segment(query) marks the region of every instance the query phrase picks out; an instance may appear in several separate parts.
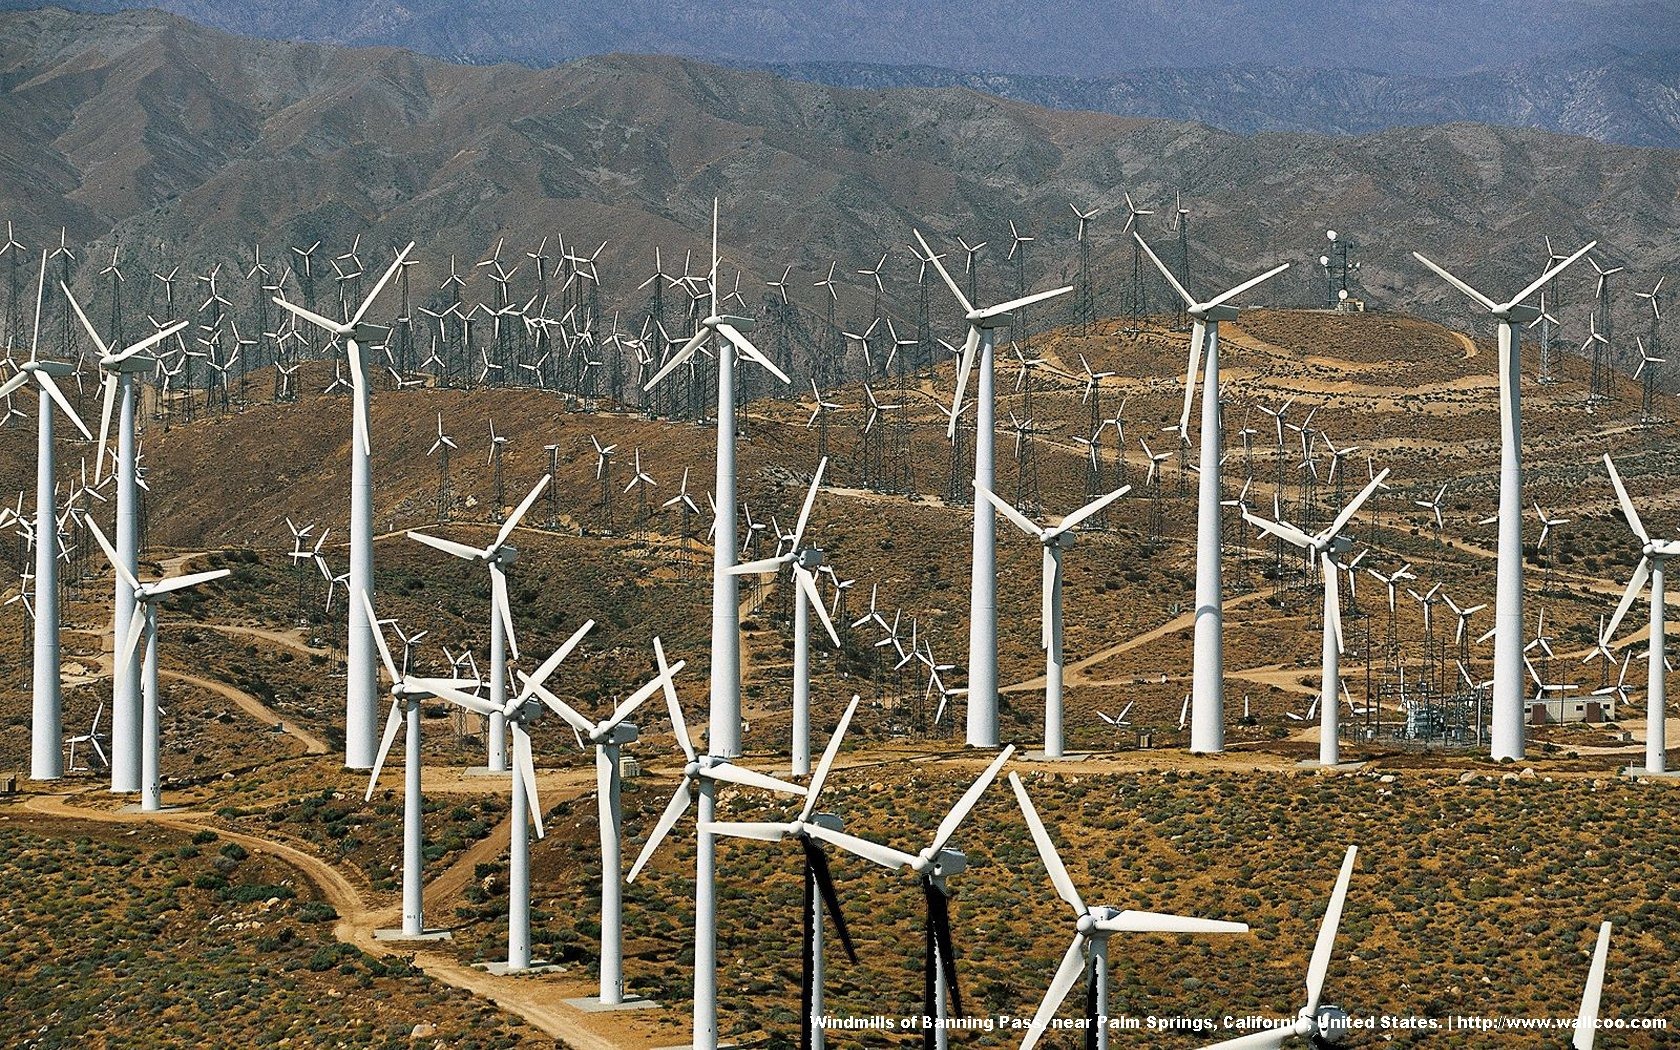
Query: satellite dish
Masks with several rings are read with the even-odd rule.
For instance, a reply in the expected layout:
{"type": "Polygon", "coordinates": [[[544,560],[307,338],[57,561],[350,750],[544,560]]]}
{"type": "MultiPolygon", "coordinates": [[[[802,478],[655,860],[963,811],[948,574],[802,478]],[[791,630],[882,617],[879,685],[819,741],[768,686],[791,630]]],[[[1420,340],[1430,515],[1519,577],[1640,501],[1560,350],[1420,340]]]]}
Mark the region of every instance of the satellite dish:
{"type": "Polygon", "coordinates": [[[1338,299],[1342,301],[1346,301],[1350,295],[1346,289],[1338,289],[1338,299]]]}
{"type": "Polygon", "coordinates": [[[1319,260],[1321,266],[1328,266],[1330,261],[1328,255],[1320,255],[1319,260]]]}
{"type": "Polygon", "coordinates": [[[1337,239],[1337,232],[1333,229],[1327,231],[1327,239],[1333,242],[1337,239]]]}

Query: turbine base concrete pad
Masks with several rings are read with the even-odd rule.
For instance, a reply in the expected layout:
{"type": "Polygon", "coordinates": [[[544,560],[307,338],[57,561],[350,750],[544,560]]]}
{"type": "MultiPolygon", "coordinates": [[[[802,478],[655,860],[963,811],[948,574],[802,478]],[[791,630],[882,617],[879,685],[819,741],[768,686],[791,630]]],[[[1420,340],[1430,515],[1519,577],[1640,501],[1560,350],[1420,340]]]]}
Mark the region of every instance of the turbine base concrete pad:
{"type": "Polygon", "coordinates": [[[598,997],[571,998],[563,1000],[567,1005],[587,1013],[595,1013],[645,1009],[663,1009],[662,1004],[654,1000],[628,994],[619,1004],[603,1004],[598,997]]]}
{"type": "Polygon", "coordinates": [[[1077,752],[1069,751],[1054,757],[1046,755],[1044,751],[1040,750],[1029,750],[1021,754],[1021,760],[1035,762],[1073,762],[1084,761],[1092,758],[1094,753],[1090,752],[1077,752]]]}
{"type": "Polygon", "coordinates": [[[1642,767],[1629,766],[1621,770],[1621,774],[1628,777],[1663,780],[1680,780],[1680,770],[1667,770],[1659,772],[1652,772],[1642,767]]]}
{"type": "Polygon", "coordinates": [[[1363,761],[1344,761],[1334,765],[1326,766],[1316,759],[1301,760],[1295,764],[1297,768],[1306,769],[1329,770],[1339,772],[1352,772],[1357,771],[1365,767],[1367,763],[1363,761]]]}
{"type": "Polygon", "coordinates": [[[375,929],[374,936],[377,941],[388,942],[408,942],[439,941],[452,939],[453,934],[450,930],[436,929],[425,929],[421,933],[412,935],[405,934],[401,928],[375,929]]]}
{"type": "Polygon", "coordinates": [[[506,960],[493,962],[474,964],[476,968],[482,969],[494,976],[512,976],[535,975],[566,972],[566,967],[541,961],[534,961],[526,967],[518,970],[510,971],[506,960]]]}
{"type": "Polygon", "coordinates": [[[190,807],[177,805],[165,805],[156,810],[144,810],[141,803],[130,803],[119,808],[118,813],[153,813],[162,814],[181,813],[189,811],[190,807]]]}
{"type": "Polygon", "coordinates": [[[468,767],[462,771],[464,776],[473,777],[506,777],[510,775],[510,770],[492,770],[486,765],[468,767]]]}

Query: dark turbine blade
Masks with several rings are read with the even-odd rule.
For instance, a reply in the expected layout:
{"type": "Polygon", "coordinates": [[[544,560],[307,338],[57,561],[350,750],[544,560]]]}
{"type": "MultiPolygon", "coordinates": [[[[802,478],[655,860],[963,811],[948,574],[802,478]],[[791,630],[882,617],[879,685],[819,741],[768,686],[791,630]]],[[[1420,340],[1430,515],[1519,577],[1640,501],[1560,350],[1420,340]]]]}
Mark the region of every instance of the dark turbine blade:
{"type": "Polygon", "coordinates": [[[933,883],[932,879],[924,879],[924,893],[927,905],[928,924],[932,931],[954,1016],[963,1016],[963,1011],[957,979],[949,916],[948,898],[942,890],[933,883]]]}
{"type": "Polygon", "coordinates": [[[813,874],[827,912],[834,922],[841,942],[850,960],[855,963],[857,959],[833,881],[826,852],[811,839],[802,839],[806,860],[807,871],[813,874]]]}

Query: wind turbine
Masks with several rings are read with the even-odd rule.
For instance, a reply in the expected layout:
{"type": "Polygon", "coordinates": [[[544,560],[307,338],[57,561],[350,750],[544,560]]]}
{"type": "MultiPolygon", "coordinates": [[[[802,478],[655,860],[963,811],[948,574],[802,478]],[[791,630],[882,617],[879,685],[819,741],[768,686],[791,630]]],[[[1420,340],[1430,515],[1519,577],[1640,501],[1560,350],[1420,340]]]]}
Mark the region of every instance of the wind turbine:
{"type": "Polygon", "coordinates": [[[1329,1005],[1320,1008],[1322,988],[1327,975],[1357,855],[1358,846],[1348,846],[1332,896],[1323,918],[1308,969],[1306,983],[1306,1002],[1293,1024],[1266,1029],[1214,1044],[1205,1050],[1272,1050],[1298,1036],[1315,1046],[1337,1043],[1346,1033],[1347,1016],[1341,1008],[1329,1005]]]}
{"type": "MultiPolygon", "coordinates": [[[[512,728],[514,766],[510,778],[510,818],[508,958],[500,969],[509,974],[531,968],[529,830],[533,824],[539,839],[544,835],[529,730],[544,709],[538,691],[596,623],[589,619],[530,676],[522,676],[522,689],[499,710],[512,728]]],[[[436,696],[487,717],[497,709],[488,701],[443,679],[414,679],[415,684],[436,696]]]]}
{"type": "MultiPolygon", "coordinates": [[[[131,604],[128,634],[123,638],[115,639],[114,673],[120,673],[133,661],[143,638],[145,647],[142,680],[141,810],[146,813],[162,810],[161,797],[159,702],[157,641],[157,602],[169,594],[229,576],[232,570],[220,569],[142,583],[122,564],[118,553],[90,516],[86,524],[127,589],[122,598],[131,604]]],[[[50,538],[43,543],[38,533],[37,546],[53,547],[50,538]]],[[[37,604],[45,602],[38,585],[37,604]]]]}
{"type": "Polygon", "coordinates": [[[1075,934],[1021,1043],[1021,1050],[1032,1050],[1083,971],[1088,983],[1086,1026],[1088,1044],[1094,1038],[1096,1050],[1108,1050],[1108,940],[1114,933],[1248,933],[1248,924],[1084,904],[1018,774],[1012,771],[1008,778],[1043,863],[1059,896],[1072,907],[1075,915],[1075,934]]]}
{"type": "Polygon", "coordinates": [[[840,906],[823,842],[830,842],[851,850],[861,840],[843,833],[841,819],[833,814],[816,812],[816,804],[860,699],[854,695],[829,741],[808,789],[798,818],[788,822],[718,822],[708,826],[709,833],[776,843],[792,836],[801,844],[804,862],[804,897],[802,911],[801,1050],[822,1050],[825,1040],[820,1018],[823,1014],[824,934],[823,912],[833,919],[844,949],[855,963],[856,956],[840,906]]]}
{"type": "Polygon", "coordinates": [[[87,437],[93,437],[54,380],[75,373],[75,367],[67,362],[41,360],[37,352],[48,255],[43,250],[29,360],[17,366],[18,371],[0,387],[0,400],[32,382],[39,392],[35,542],[35,612],[33,642],[30,779],[55,780],[62,775],[62,701],[60,657],[60,600],[58,578],[57,522],[55,510],[54,405],[87,437]]]}
{"type": "Polygon", "coordinates": [[[977,488],[977,492],[1028,536],[1038,540],[1042,548],[1041,648],[1046,651],[1046,696],[1044,758],[1051,759],[1063,758],[1063,631],[1062,558],[1075,543],[1074,528],[1131,490],[1128,484],[1065,516],[1056,527],[1041,527],[987,488],[977,488]]]}
{"type": "Polygon", "coordinates": [[[1497,303],[1417,252],[1413,257],[1489,311],[1498,324],[1498,362],[1501,402],[1501,461],[1496,578],[1494,681],[1491,720],[1491,756],[1494,760],[1523,758],[1525,746],[1524,707],[1522,681],[1523,610],[1522,489],[1520,395],[1520,346],[1513,333],[1513,325],[1531,322],[1541,311],[1522,302],[1597,245],[1594,240],[1553,266],[1507,302],[1497,303]]]}
{"type": "MultiPolygon", "coordinates": [[[[96,456],[95,485],[102,481],[106,446],[114,408],[120,403],[116,473],[115,546],[131,576],[139,572],[138,515],[135,427],[135,376],[153,371],[159,361],[146,351],[187,327],[187,322],[176,322],[118,352],[113,352],[100,336],[69,289],[61,283],[61,289],[100,353],[99,365],[105,374],[102,415],[96,456]]],[[[121,675],[113,673],[112,731],[110,767],[112,792],[134,792],[140,789],[140,667],[131,662],[121,675]]],[[[127,637],[131,607],[119,577],[114,611],[114,636],[119,639],[127,637]]]]}
{"type": "Polygon", "coordinates": [[[822,548],[802,546],[803,536],[828,461],[826,457],[820,461],[811,483],[787,551],[775,557],[736,566],[730,571],[737,575],[773,572],[789,566],[794,589],[793,719],[791,754],[791,775],[802,776],[810,774],[810,693],[809,614],[813,608],[837,649],[842,644],[815,583],[815,573],[824,562],[822,548]]]}
{"type": "MultiPolygon", "coordinates": [[[[711,644],[709,751],[717,758],[733,758],[741,753],[738,577],[729,571],[735,566],[736,450],[735,398],[737,354],[761,365],[786,384],[790,378],[753,345],[743,331],[754,323],[749,318],[719,314],[717,289],[719,205],[714,197],[711,267],[707,279],[710,297],[710,313],[700,321],[696,332],[643,386],[645,393],[676,369],[685,364],[709,342],[716,344],[717,444],[715,498],[718,509],[717,532],[714,548],[711,644]]],[[[695,987],[696,1010],[700,1011],[702,984],[711,983],[713,960],[696,958],[697,968],[709,971],[695,987]]],[[[709,796],[703,798],[701,820],[711,821],[709,796]]],[[[709,1050],[716,1034],[712,1031],[701,1050],[709,1050]]]]}
{"type": "MultiPolygon", "coordinates": [[[[402,925],[398,931],[380,931],[385,939],[419,940],[443,939],[451,935],[446,931],[425,929],[423,910],[423,800],[421,777],[421,703],[434,694],[406,675],[406,651],[403,671],[399,670],[386,643],[368,596],[365,592],[358,596],[370,623],[375,625],[374,639],[380,658],[389,678],[392,704],[363,801],[370,801],[399,729],[405,730],[405,749],[402,872],[402,925]]],[[[457,680],[453,684],[458,687],[474,684],[457,680]]]]}
{"type": "Polygon", "coordinates": [[[1320,764],[1333,767],[1339,761],[1339,742],[1337,734],[1340,674],[1339,661],[1343,645],[1336,557],[1351,549],[1354,541],[1340,534],[1360,507],[1377,489],[1389,472],[1387,467],[1342,509],[1330,526],[1316,535],[1310,536],[1291,525],[1260,518],[1244,510],[1244,516],[1254,527],[1301,548],[1320,560],[1324,599],[1321,692],[1320,700],[1321,720],[1320,764]]]}
{"type": "Polygon", "coordinates": [[[1604,461],[1630,528],[1643,545],[1640,560],[1604,634],[1605,638],[1613,637],[1623,618],[1648,581],[1650,586],[1650,620],[1647,699],[1647,750],[1645,772],[1656,774],[1666,772],[1665,619],[1665,576],[1667,559],[1680,554],[1680,540],[1655,540],[1647,532],[1610,457],[1606,453],[1604,461]]]}
{"type": "MultiPolygon", "coordinates": [[[[735,764],[728,756],[696,754],[674,688],[666,690],[667,709],[676,739],[686,759],[681,781],[625,880],[631,883],[690,804],[697,788],[699,796],[696,859],[696,935],[693,1006],[694,1011],[692,1044],[695,1050],[717,1050],[717,1034],[715,837],[707,829],[714,821],[717,783],[722,782],[796,795],[805,793],[801,787],[735,764]]],[[[732,546],[729,540],[720,538],[718,546],[732,546]]]]}
{"type": "Polygon", "coordinates": [[[1235,319],[1240,312],[1229,301],[1289,268],[1285,262],[1204,302],[1197,301],[1158,257],[1136,229],[1132,235],[1184,303],[1192,324],[1183,409],[1178,429],[1181,443],[1187,445],[1189,422],[1196,392],[1197,369],[1202,368],[1201,466],[1198,481],[1197,553],[1192,692],[1191,752],[1214,753],[1224,750],[1223,686],[1223,616],[1221,488],[1222,464],[1219,394],[1219,323],[1235,319]]]}
{"type": "Polygon", "coordinates": [[[622,770],[620,760],[622,747],[640,738],[638,727],[627,719],[653,694],[663,689],[669,696],[674,694],[673,678],[686,665],[684,660],[667,666],[659,637],[653,640],[660,673],[622,702],[604,719],[593,723],[539,683],[534,692],[584,739],[594,745],[596,753],[597,805],[602,855],[602,882],[600,1002],[603,1006],[619,1005],[624,999],[622,944],[622,770]]]}
{"type": "MultiPolygon", "coordinates": [[[[1071,285],[1037,293],[985,308],[977,308],[958,286],[917,229],[915,237],[965,313],[969,331],[957,369],[955,391],[946,434],[954,441],[966,386],[978,355],[977,410],[973,483],[975,491],[992,490],[995,463],[994,328],[1007,326],[1018,310],[1072,292],[1071,285]]],[[[971,600],[966,741],[970,747],[993,748],[999,745],[997,669],[997,620],[995,518],[991,507],[975,500],[972,537],[971,600]]]]}
{"type": "Polygon", "coordinates": [[[932,1032],[924,1032],[924,1045],[932,1050],[946,1050],[947,999],[958,1017],[963,1014],[957,979],[949,913],[948,877],[966,871],[966,855],[948,845],[953,835],[1014,753],[1014,744],[1006,745],[952,807],[941,822],[928,846],[915,856],[890,846],[827,830],[812,833],[863,858],[895,871],[907,868],[917,877],[925,900],[923,1017],[936,1019],[932,1032]]]}
{"type": "Polygon", "coordinates": [[[487,567],[491,576],[490,704],[495,710],[488,717],[487,744],[487,765],[490,772],[506,772],[506,718],[498,712],[506,703],[507,670],[506,663],[509,653],[516,662],[519,656],[512,618],[506,573],[517,557],[518,549],[507,542],[525,514],[550,483],[551,476],[545,473],[527,494],[515,511],[501,526],[494,540],[482,549],[414,531],[407,532],[409,538],[470,562],[483,562],[487,567]]]}
{"type": "MultiPolygon", "coordinates": [[[[334,321],[276,295],[272,300],[278,305],[344,341],[351,372],[353,403],[351,459],[351,503],[349,537],[350,568],[349,585],[351,592],[373,594],[373,502],[368,415],[371,389],[367,380],[362,343],[374,343],[372,328],[378,327],[364,320],[379,294],[404,263],[414,245],[411,241],[397,256],[347,322],[334,321]]],[[[346,678],[345,765],[353,770],[371,769],[376,751],[377,670],[374,641],[375,625],[367,621],[361,602],[349,602],[346,678]]]]}

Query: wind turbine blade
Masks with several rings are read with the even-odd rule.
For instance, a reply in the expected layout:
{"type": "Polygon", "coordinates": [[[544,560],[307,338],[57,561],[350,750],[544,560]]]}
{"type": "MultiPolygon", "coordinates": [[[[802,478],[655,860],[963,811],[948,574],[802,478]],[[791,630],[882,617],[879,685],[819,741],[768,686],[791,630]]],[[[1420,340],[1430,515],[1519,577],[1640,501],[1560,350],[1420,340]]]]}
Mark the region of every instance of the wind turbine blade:
{"type": "Polygon", "coordinates": [[[3,383],[0,383],[0,398],[13,393],[24,385],[29,379],[31,373],[24,371],[19,371],[3,383]]]}
{"type": "Polygon", "coordinates": [[[528,804],[528,811],[538,838],[543,838],[545,833],[542,821],[542,810],[538,796],[530,737],[521,723],[511,722],[513,734],[513,747],[516,775],[520,777],[528,804]]]}
{"type": "Polygon", "coordinates": [[[66,416],[90,442],[93,438],[92,433],[76,412],[51,375],[44,371],[35,371],[35,377],[53,401],[66,416]]]}
{"type": "Polygon", "coordinates": [[[1621,506],[1632,530],[1642,542],[1649,543],[1650,539],[1634,506],[1625,488],[1621,478],[1609,455],[1605,454],[1603,458],[1621,506]]]}
{"type": "Polygon", "coordinates": [[[1644,588],[1650,573],[1650,558],[1642,557],[1635,570],[1627,588],[1612,617],[1605,631],[1605,638],[1613,637],[1623,618],[1644,588]]]}
{"type": "Polygon", "coordinates": [[[1064,1000],[1085,970],[1085,958],[1086,936],[1077,933],[1057,969],[1021,1044],[1021,1050],[1032,1050],[1041,1037],[1064,1000]]]}
{"type": "Polygon", "coordinates": [[[943,266],[940,260],[940,256],[932,250],[919,230],[913,229],[913,233],[923,250],[924,256],[934,267],[944,281],[963,310],[965,314],[974,313],[974,308],[957,284],[943,266]]]}
{"type": "Polygon", "coordinates": [[[793,561],[796,555],[792,553],[751,562],[743,563],[733,566],[728,570],[728,574],[738,576],[758,574],[777,571],[784,566],[793,561]]]}
{"type": "Polygon", "coordinates": [[[1350,845],[1347,850],[1331,900],[1323,919],[1308,971],[1306,1015],[1315,1017],[1329,966],[1359,847],[1350,845]]]}
{"type": "Polygon", "coordinates": [[[961,797],[939,826],[927,855],[936,856],[954,833],[985,791],[995,779],[1003,766],[1014,754],[1015,746],[1011,744],[1005,747],[961,797]]]}
{"type": "Polygon", "coordinates": [[[954,439],[962,406],[962,399],[975,362],[975,356],[981,341],[981,334],[979,329],[971,325],[957,371],[954,397],[947,430],[947,437],[954,439]]]}
{"type": "Polygon", "coordinates": [[[1248,933],[1250,929],[1246,923],[1190,917],[1128,909],[1111,918],[1097,921],[1097,927],[1112,932],[1141,933],[1232,934],[1248,933]]]}
{"type": "Polygon", "coordinates": [[[309,321],[313,324],[334,334],[341,336],[351,331],[351,326],[332,320],[296,304],[290,302],[279,296],[274,296],[271,301],[283,308],[309,321]]]}
{"type": "Polygon", "coordinates": [[[834,625],[810,573],[801,566],[796,566],[793,573],[796,584],[805,595],[837,650],[842,646],[834,625]]]}
{"type": "Polygon", "coordinates": [[[461,543],[428,535],[417,531],[408,531],[407,536],[411,539],[457,557],[471,561],[485,557],[484,551],[461,543]]]}
{"type": "Polygon", "coordinates": [[[96,459],[95,484],[99,484],[102,480],[110,429],[119,379],[115,374],[107,374],[104,378],[100,429],[95,451],[96,459]]]}
{"type": "Polygon", "coordinates": [[[1012,313],[1030,306],[1068,293],[1073,290],[1072,286],[1065,286],[1046,291],[1035,293],[995,305],[979,312],[979,317],[987,320],[1012,313]]]}
{"type": "Polygon", "coordinates": [[[1456,288],[1493,313],[1499,312],[1499,305],[1420,253],[1413,251],[1413,257],[1456,288]]]}
{"type": "Polygon", "coordinates": [[[1204,309],[1218,306],[1268,280],[1289,268],[1290,263],[1283,263],[1225,292],[1203,305],[1204,309]]]}
{"type": "Polygon", "coordinates": [[[1133,237],[1170,285],[1183,301],[1187,307],[1196,307],[1196,301],[1180,283],[1140,234],[1133,230],[1133,237]]]}
{"type": "Polygon", "coordinates": [[[133,344],[113,356],[117,359],[124,360],[139,354],[188,327],[188,322],[178,321],[133,344]]]}
{"type": "Polygon", "coordinates": [[[700,825],[700,830],[708,834],[771,842],[777,842],[798,831],[798,825],[788,822],[707,822],[700,825]]]}
{"type": "Polygon", "coordinates": [[[136,601],[131,615],[128,635],[122,642],[122,646],[115,665],[115,672],[118,677],[124,676],[135,657],[141,639],[146,629],[147,616],[143,603],[136,601]]]}
{"type": "Polygon", "coordinates": [[[1572,1043],[1574,1050],[1592,1050],[1598,1021],[1598,1015],[1612,928],[1612,924],[1607,921],[1601,924],[1595,949],[1579,1011],[1572,1043]]]}
{"type": "MultiPolygon", "coordinates": [[[[610,850],[615,834],[612,806],[611,787],[614,770],[614,762],[609,758],[606,747],[595,746],[595,759],[597,786],[597,811],[599,835],[603,851],[610,850]]],[[[617,878],[617,872],[605,873],[607,878],[617,878]]]]}
{"type": "Polygon", "coordinates": [[[810,783],[805,792],[806,798],[799,820],[802,824],[809,821],[835,758],[842,744],[844,735],[859,703],[859,697],[854,695],[828,742],[810,783]]]}
{"type": "Polygon", "coordinates": [[[660,637],[655,636],[653,642],[657,663],[661,676],[660,680],[664,690],[668,713],[677,740],[688,761],[692,764],[696,759],[696,754],[689,738],[685,719],[675,689],[673,679],[674,669],[668,665],[660,637]]]}
{"type": "Polygon", "coordinates": [[[516,662],[519,658],[519,654],[511,611],[508,587],[505,575],[498,564],[492,561],[489,565],[492,584],[492,615],[500,618],[502,624],[509,653],[516,662]]]}
{"type": "Polygon", "coordinates": [[[669,359],[643,386],[644,392],[649,391],[675,369],[689,360],[698,350],[709,334],[709,330],[703,327],[688,340],[680,350],[669,359]]]}
{"type": "Polygon", "coordinates": [[[845,850],[859,857],[894,871],[915,866],[918,858],[895,848],[829,829],[821,825],[811,825],[806,828],[808,834],[845,850]]]}
{"type": "Polygon", "coordinates": [[[834,922],[843,947],[852,963],[857,961],[856,953],[840,904],[825,851],[809,838],[801,840],[806,861],[812,872],[824,906],[834,922]]]}
{"type": "Polygon", "coordinates": [[[231,575],[233,571],[226,569],[217,569],[165,579],[145,586],[150,596],[159,596],[205,583],[225,578],[231,575]]]}
{"type": "Polygon", "coordinates": [[[1330,529],[1321,534],[1327,538],[1337,536],[1358,511],[1362,505],[1383,483],[1390,472],[1388,468],[1384,468],[1366,487],[1347,504],[1337,516],[1330,529]]]}
{"type": "Polygon", "coordinates": [[[413,685],[440,699],[446,700],[486,717],[503,713],[501,708],[480,697],[462,690],[455,685],[453,680],[445,679],[414,678],[407,680],[413,685]]]}
{"type": "Polygon", "coordinates": [[[364,589],[358,595],[375,641],[377,650],[393,685],[401,680],[369,596],[364,589]]]}
{"type": "Polygon", "coordinates": [[[1554,278],[1565,269],[1572,265],[1598,244],[1595,240],[1588,243],[1571,255],[1550,268],[1506,304],[1507,308],[1519,304],[1554,278]]]}
{"type": "Polygon", "coordinates": [[[97,347],[102,357],[109,356],[110,352],[107,345],[89,321],[75,297],[62,280],[59,285],[82,325],[97,347]]]}
{"type": "Polygon", "coordinates": [[[1088,911],[1059,856],[1037,811],[1030,799],[1018,774],[1012,771],[1008,778],[1043,863],[1059,896],[1073,908],[1076,916],[1085,916],[1088,911]]]}
{"type": "Polygon", "coordinates": [[[379,748],[364,797],[364,801],[370,801],[398,731],[403,723],[402,701],[400,697],[393,697],[393,701],[379,748]]]}
{"type": "Polygon", "coordinates": [[[492,546],[498,548],[504,544],[527,512],[551,482],[551,476],[545,473],[539,479],[517,507],[513,514],[503,523],[492,546]]]}
{"type": "Polygon", "coordinates": [[[1345,652],[1335,561],[1327,551],[1320,554],[1321,564],[1321,572],[1326,582],[1326,601],[1324,614],[1331,626],[1338,654],[1345,652]]]}
{"type": "Polygon", "coordinates": [[[1206,352],[1206,322],[1199,316],[1193,320],[1185,383],[1185,395],[1180,424],[1181,437],[1187,435],[1195,395],[1197,374],[1202,359],[1206,352]]]}
{"type": "Polygon", "coordinates": [[[1043,530],[1008,502],[1004,501],[988,488],[978,482],[974,483],[976,491],[1018,528],[1030,537],[1042,540],[1045,534],[1043,530]]]}
{"type": "Polygon", "coordinates": [[[646,683],[633,694],[618,705],[603,725],[608,728],[615,727],[624,721],[654,694],[664,687],[667,675],[673,676],[682,670],[687,661],[679,660],[675,665],[646,683]]]}
{"type": "Polygon", "coordinates": [[[350,365],[354,403],[353,410],[353,420],[354,438],[364,455],[371,455],[370,430],[367,405],[369,394],[360,345],[353,339],[348,339],[346,347],[346,356],[350,365]]]}
{"type": "Polygon", "coordinates": [[[769,371],[785,384],[791,384],[791,378],[767,357],[759,351],[756,347],[741,331],[731,324],[725,322],[718,324],[718,331],[735,345],[741,354],[754,361],[769,371]]]}
{"type": "Polygon", "coordinates": [[[1293,526],[1285,523],[1276,522],[1261,518],[1249,512],[1245,506],[1242,517],[1254,527],[1265,533],[1276,535],[1298,547],[1309,549],[1315,545],[1313,539],[1293,526]]]}
{"type": "Polygon", "coordinates": [[[795,795],[804,795],[805,789],[799,786],[729,762],[718,762],[707,768],[704,774],[715,780],[748,787],[755,787],[766,790],[795,795]]]}
{"type": "Polygon", "coordinates": [[[633,882],[664,838],[689,806],[692,796],[686,776],[678,787],[654,828],[632,868],[626,877],[626,882],[633,882]]]}
{"type": "Polygon", "coordinates": [[[536,683],[532,676],[519,674],[523,694],[534,693],[537,697],[583,737],[593,736],[595,726],[568,704],[540,683],[536,683]]]}
{"type": "Polygon", "coordinates": [[[90,515],[85,519],[92,534],[120,579],[131,589],[139,590],[141,585],[124,564],[108,539],[90,515]]]}
{"type": "Polygon", "coordinates": [[[1046,531],[1044,535],[1046,539],[1052,538],[1077,526],[1131,491],[1131,485],[1126,485],[1103,496],[1066,516],[1055,528],[1046,531]]]}
{"type": "Polygon", "coordinates": [[[595,625],[595,621],[591,619],[585,621],[563,644],[540,665],[536,672],[526,679],[526,687],[533,690],[546,684],[547,680],[564,660],[571,654],[595,625]]]}
{"type": "Polygon", "coordinates": [[[363,318],[388,282],[402,266],[408,253],[415,246],[412,240],[396,257],[366,297],[346,327],[354,328],[363,318]]]}
{"type": "Polygon", "coordinates": [[[829,458],[823,456],[819,463],[796,523],[794,532],[793,547],[798,548],[814,505],[814,501],[821,485],[821,481],[829,458]]]}
{"type": "Polygon", "coordinates": [[[1300,1023],[1274,1028],[1264,1029],[1207,1046],[1202,1050],[1274,1050],[1295,1037],[1300,1023]]]}

